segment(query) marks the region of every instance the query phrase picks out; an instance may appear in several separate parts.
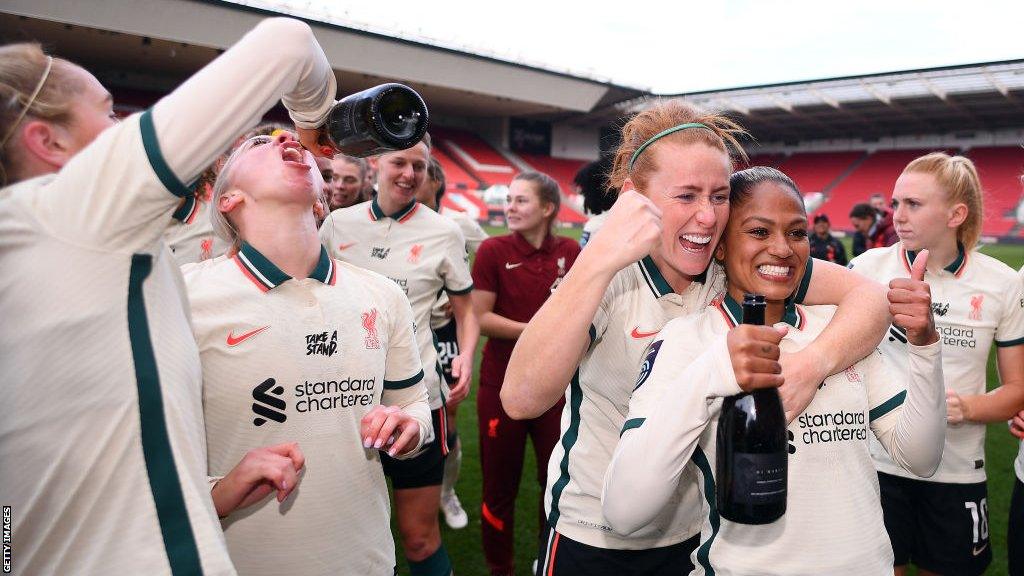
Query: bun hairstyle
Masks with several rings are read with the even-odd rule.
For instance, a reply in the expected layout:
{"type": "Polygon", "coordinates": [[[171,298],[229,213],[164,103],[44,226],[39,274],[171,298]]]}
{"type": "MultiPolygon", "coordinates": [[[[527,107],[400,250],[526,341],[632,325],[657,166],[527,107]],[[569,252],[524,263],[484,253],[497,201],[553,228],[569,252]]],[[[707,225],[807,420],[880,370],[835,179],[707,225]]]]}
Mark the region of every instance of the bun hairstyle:
{"type": "Polygon", "coordinates": [[[684,101],[673,99],[660,101],[636,115],[623,126],[621,142],[615,154],[612,171],[608,183],[608,189],[621,189],[626,179],[630,178],[639,189],[644,189],[651,174],[658,169],[651,149],[664,140],[682,144],[702,143],[719,150],[733,158],[739,158],[745,161],[747,157],[739,140],[749,135],[740,125],[724,116],[704,111],[684,101]],[[677,131],[660,135],[677,127],[677,131]]]}
{"type": "Polygon", "coordinates": [[[979,240],[983,218],[983,191],[976,167],[971,160],[963,156],[951,156],[942,152],[933,152],[912,161],[904,168],[903,173],[920,173],[932,175],[946,194],[949,205],[960,203],[966,205],[968,213],[964,221],[957,229],[957,239],[964,247],[966,251],[972,250],[979,240]]]}
{"type": "Polygon", "coordinates": [[[17,155],[11,153],[18,149],[19,139],[15,133],[20,123],[25,119],[36,119],[67,126],[71,120],[71,104],[79,92],[84,88],[79,78],[74,75],[75,64],[61,58],[48,56],[38,43],[18,43],[0,47],[0,187],[17,181],[17,155]]]}
{"type": "Polygon", "coordinates": [[[794,198],[798,200],[805,216],[806,210],[803,197],[796,183],[786,174],[775,168],[763,166],[755,166],[733,173],[730,178],[730,207],[735,208],[743,205],[753,198],[753,189],[759,184],[767,182],[779,185],[792,192],[794,198]]]}

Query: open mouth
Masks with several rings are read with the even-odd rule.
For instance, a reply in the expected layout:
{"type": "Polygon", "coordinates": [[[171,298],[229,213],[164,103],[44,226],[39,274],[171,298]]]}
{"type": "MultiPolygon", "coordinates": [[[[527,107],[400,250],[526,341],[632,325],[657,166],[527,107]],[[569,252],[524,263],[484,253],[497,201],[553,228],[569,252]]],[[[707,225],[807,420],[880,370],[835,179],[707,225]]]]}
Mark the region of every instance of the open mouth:
{"type": "Polygon", "coordinates": [[[304,168],[308,168],[304,161],[303,153],[299,147],[284,146],[281,150],[282,158],[286,163],[293,163],[302,165],[304,168]]]}
{"type": "Polygon", "coordinates": [[[764,264],[757,267],[757,272],[759,276],[767,280],[774,281],[786,281],[792,278],[794,273],[794,267],[775,265],[764,264]]]}
{"type": "Polygon", "coordinates": [[[709,248],[711,240],[711,235],[697,234],[684,234],[679,237],[680,244],[684,251],[698,253],[705,251],[709,248]]]}

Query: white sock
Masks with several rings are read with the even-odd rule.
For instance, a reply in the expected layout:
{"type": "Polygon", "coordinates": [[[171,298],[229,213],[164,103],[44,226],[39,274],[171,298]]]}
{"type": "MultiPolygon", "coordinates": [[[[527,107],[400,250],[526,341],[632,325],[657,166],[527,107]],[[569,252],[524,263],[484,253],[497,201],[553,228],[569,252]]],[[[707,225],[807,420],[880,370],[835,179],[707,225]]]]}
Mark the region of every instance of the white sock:
{"type": "Polygon", "coordinates": [[[461,437],[456,440],[454,451],[450,452],[445,461],[442,488],[442,498],[449,495],[453,494],[458,480],[462,460],[461,437]]]}

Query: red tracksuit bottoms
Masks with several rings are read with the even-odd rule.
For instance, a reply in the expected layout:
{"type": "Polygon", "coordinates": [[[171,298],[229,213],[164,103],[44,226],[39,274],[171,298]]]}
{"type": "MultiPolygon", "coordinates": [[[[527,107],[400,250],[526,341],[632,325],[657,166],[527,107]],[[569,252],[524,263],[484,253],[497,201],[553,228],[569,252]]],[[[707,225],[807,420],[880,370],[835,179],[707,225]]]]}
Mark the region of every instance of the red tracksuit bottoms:
{"type": "Polygon", "coordinates": [[[546,527],[543,508],[543,491],[546,485],[548,459],[559,437],[561,413],[564,405],[564,399],[536,419],[516,421],[510,418],[502,408],[497,387],[481,386],[477,394],[478,422],[483,483],[482,524],[482,539],[486,562],[492,574],[511,574],[513,569],[514,517],[515,503],[521,479],[527,436],[532,440],[537,464],[537,481],[541,489],[541,496],[538,504],[539,534],[544,534],[546,527]]]}

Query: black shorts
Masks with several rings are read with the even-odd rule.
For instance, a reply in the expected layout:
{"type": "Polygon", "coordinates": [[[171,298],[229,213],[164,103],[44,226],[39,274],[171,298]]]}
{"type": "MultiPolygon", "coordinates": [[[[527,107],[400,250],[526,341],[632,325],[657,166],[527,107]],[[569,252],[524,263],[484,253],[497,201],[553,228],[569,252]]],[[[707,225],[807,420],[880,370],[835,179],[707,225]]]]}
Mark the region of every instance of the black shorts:
{"type": "Polygon", "coordinates": [[[536,576],[675,576],[689,574],[694,568],[691,562],[691,555],[701,541],[699,534],[683,542],[664,547],[641,550],[622,550],[593,547],[570,539],[548,527],[546,537],[542,539],[536,576]]]}
{"type": "Polygon", "coordinates": [[[962,484],[923,481],[879,473],[879,481],[885,526],[891,541],[896,566],[911,564],[934,573],[963,576],[982,575],[992,559],[989,531],[986,483],[962,484]]]}
{"type": "Polygon", "coordinates": [[[1009,576],[1024,576],[1024,485],[1019,479],[1015,477],[1009,512],[1007,540],[1009,576]]]}
{"type": "Polygon", "coordinates": [[[413,458],[402,460],[392,458],[385,453],[380,454],[384,474],[391,479],[393,489],[407,489],[441,485],[444,473],[444,461],[449,451],[449,445],[446,408],[442,407],[432,411],[431,415],[434,437],[432,441],[426,445],[422,452],[413,458]]]}
{"type": "Polygon", "coordinates": [[[457,338],[456,322],[452,319],[445,325],[433,330],[435,347],[438,355],[438,361],[442,369],[442,375],[450,387],[455,381],[451,374],[451,361],[459,354],[459,350],[457,338]]]}

